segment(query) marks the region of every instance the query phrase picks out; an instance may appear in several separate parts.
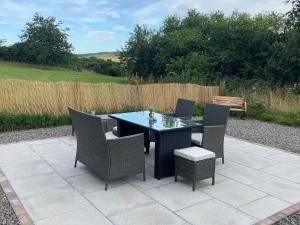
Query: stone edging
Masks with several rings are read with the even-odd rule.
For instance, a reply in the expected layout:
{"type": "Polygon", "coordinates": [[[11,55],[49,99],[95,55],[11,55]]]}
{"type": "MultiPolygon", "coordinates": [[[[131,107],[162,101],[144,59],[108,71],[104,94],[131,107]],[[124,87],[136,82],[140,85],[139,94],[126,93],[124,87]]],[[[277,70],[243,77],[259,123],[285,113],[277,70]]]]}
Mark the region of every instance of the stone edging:
{"type": "Polygon", "coordinates": [[[2,188],[9,202],[17,217],[18,218],[21,225],[34,225],[33,221],[32,220],[26,211],[23,205],[7,179],[1,171],[0,169],[0,185],[2,188]]]}
{"type": "Polygon", "coordinates": [[[299,202],[295,204],[294,204],[289,207],[274,214],[265,219],[258,222],[253,225],[273,225],[278,222],[286,218],[287,217],[292,215],[300,211],[300,202],[299,202]]]}

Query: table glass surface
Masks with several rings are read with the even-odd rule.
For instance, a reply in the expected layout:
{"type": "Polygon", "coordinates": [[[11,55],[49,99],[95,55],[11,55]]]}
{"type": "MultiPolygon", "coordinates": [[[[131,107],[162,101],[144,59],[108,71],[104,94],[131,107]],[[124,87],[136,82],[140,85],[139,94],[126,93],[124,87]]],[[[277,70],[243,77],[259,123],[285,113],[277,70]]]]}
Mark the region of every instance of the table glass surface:
{"type": "Polygon", "coordinates": [[[154,113],[154,116],[155,120],[150,120],[149,117],[149,111],[140,111],[138,112],[132,112],[126,113],[112,114],[108,115],[112,118],[123,121],[138,125],[144,127],[157,131],[165,131],[174,129],[178,129],[191,128],[199,126],[200,124],[192,121],[190,120],[185,120],[178,118],[176,118],[162,114],[158,113],[154,113]]]}

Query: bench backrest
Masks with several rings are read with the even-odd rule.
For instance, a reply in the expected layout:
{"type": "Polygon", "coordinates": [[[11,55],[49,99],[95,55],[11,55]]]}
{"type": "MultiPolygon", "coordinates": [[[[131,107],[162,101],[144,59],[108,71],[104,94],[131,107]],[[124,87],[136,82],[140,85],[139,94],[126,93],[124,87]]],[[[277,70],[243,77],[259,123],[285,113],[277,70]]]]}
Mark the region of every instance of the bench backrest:
{"type": "Polygon", "coordinates": [[[213,103],[216,104],[224,105],[229,106],[242,107],[244,106],[244,102],[243,98],[239,97],[235,97],[221,96],[214,96],[213,99],[213,103]]]}

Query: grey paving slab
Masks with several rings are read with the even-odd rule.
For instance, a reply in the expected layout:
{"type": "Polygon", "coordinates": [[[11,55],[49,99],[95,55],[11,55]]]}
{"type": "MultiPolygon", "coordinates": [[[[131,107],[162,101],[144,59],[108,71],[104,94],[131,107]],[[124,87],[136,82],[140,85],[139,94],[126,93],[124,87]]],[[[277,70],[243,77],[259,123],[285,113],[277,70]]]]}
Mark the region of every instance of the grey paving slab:
{"type": "Polygon", "coordinates": [[[193,193],[191,186],[184,183],[181,183],[177,182],[177,183],[174,182],[172,183],[148,190],[144,192],[151,197],[151,198],[160,203],[169,209],[173,211],[176,211],[206,200],[211,199],[211,197],[204,193],[197,190],[193,193]]]}
{"type": "Polygon", "coordinates": [[[41,159],[37,154],[30,150],[26,151],[20,151],[19,153],[5,154],[1,155],[0,160],[0,166],[2,167],[10,165],[17,165],[29,162],[33,162],[41,159]]]}
{"type": "MultiPolygon", "coordinates": [[[[82,194],[85,194],[102,190],[105,190],[105,185],[104,181],[94,174],[89,173],[85,173],[87,174],[84,174],[72,177],[67,179],[68,182],[77,190],[82,194]]],[[[117,180],[109,183],[109,188],[120,185],[123,183],[122,180],[117,180]]]]}
{"type": "Polygon", "coordinates": [[[297,166],[286,164],[280,163],[275,165],[267,167],[261,170],[264,171],[266,173],[272,174],[272,175],[286,179],[291,180],[289,181],[300,183],[300,164],[297,166]]]}
{"type": "Polygon", "coordinates": [[[254,223],[256,219],[230,206],[220,201],[213,199],[214,200],[209,200],[188,208],[181,210],[176,213],[189,222],[194,225],[250,225],[254,223]]]}
{"type": "Polygon", "coordinates": [[[39,161],[28,162],[30,163],[25,163],[17,165],[6,166],[2,167],[2,169],[6,176],[9,180],[13,180],[15,179],[27,177],[35,175],[43,174],[53,172],[53,169],[45,162],[41,160],[37,160],[39,161]]]}
{"type": "Polygon", "coordinates": [[[24,206],[27,211],[33,220],[36,221],[44,219],[51,218],[56,215],[61,215],[68,212],[72,211],[72,210],[84,208],[91,204],[85,199],[77,192],[70,188],[65,189],[60,189],[53,191],[37,195],[24,198],[21,199],[24,206]]]}
{"type": "Polygon", "coordinates": [[[59,173],[59,175],[65,178],[67,178],[83,174],[90,173],[91,171],[85,166],[82,163],[78,162],[77,161],[77,165],[76,169],[74,166],[74,162],[70,161],[72,162],[69,162],[57,164],[52,165],[52,166],[55,170],[55,171],[59,173]]]}
{"type": "Polygon", "coordinates": [[[75,158],[76,152],[68,148],[69,149],[64,149],[58,152],[54,152],[45,154],[44,153],[41,157],[45,160],[50,164],[52,165],[55,164],[70,162],[74,162],[75,158]]]}
{"type": "Polygon", "coordinates": [[[258,189],[283,200],[287,201],[291,203],[296,203],[300,201],[300,185],[284,179],[278,178],[274,178],[258,184],[252,185],[257,189],[258,189]]]}
{"type": "Polygon", "coordinates": [[[57,138],[48,138],[44,139],[31,141],[26,142],[26,144],[30,145],[28,146],[33,146],[42,145],[49,144],[60,143],[60,140],[57,138]]]}
{"type": "Polygon", "coordinates": [[[246,204],[263,197],[267,195],[266,194],[253,188],[247,186],[231,180],[226,180],[222,182],[221,182],[217,185],[212,186],[208,186],[204,188],[200,189],[204,192],[212,196],[217,199],[227,203],[234,207],[238,207],[246,204]]]}
{"type": "Polygon", "coordinates": [[[55,173],[48,173],[46,174],[42,174],[34,176],[21,178],[13,180],[10,181],[11,184],[15,191],[19,197],[24,197],[32,195],[35,195],[50,191],[55,190],[66,187],[69,185],[62,178],[55,173]]]}
{"type": "Polygon", "coordinates": [[[95,205],[96,208],[101,211],[104,215],[109,216],[115,215],[115,214],[127,211],[131,209],[150,204],[154,204],[155,202],[144,194],[135,188],[127,184],[123,184],[116,187],[112,187],[107,190],[109,191],[101,191],[95,192],[85,195],[86,198],[95,205]]]}
{"type": "Polygon", "coordinates": [[[260,220],[264,219],[290,206],[290,203],[287,202],[279,199],[272,196],[266,196],[266,197],[259,199],[241,207],[239,209],[244,212],[260,220]]]}
{"type": "Polygon", "coordinates": [[[217,173],[234,180],[244,184],[249,185],[257,183],[273,178],[273,176],[269,175],[257,170],[245,166],[237,165],[239,166],[235,166],[228,168],[226,168],[222,170],[217,171],[217,173]]]}
{"type": "Polygon", "coordinates": [[[156,204],[152,204],[154,205],[149,205],[136,208],[123,213],[120,213],[110,218],[115,225],[185,225],[189,224],[187,223],[179,217],[160,205],[156,204]]]}
{"type": "Polygon", "coordinates": [[[174,182],[174,178],[172,177],[170,177],[158,180],[155,178],[154,177],[154,168],[150,167],[152,166],[147,165],[146,168],[146,181],[143,181],[142,176],[142,174],[139,174],[125,178],[126,181],[137,188],[141,190],[144,190],[153,188],[161,186],[165,184],[171,183],[174,182]]]}
{"type": "Polygon", "coordinates": [[[230,157],[229,156],[229,160],[230,160],[242,165],[253,168],[254,169],[261,169],[268,166],[276,164],[277,162],[273,160],[259,156],[246,153],[247,154],[242,154],[230,157]]]}
{"type": "Polygon", "coordinates": [[[158,180],[154,179],[154,144],[151,143],[150,155],[146,155],[147,182],[142,181],[142,175],[131,176],[110,183],[108,191],[104,191],[104,183],[100,178],[92,174],[85,166],[80,163],[74,169],[76,139],[70,136],[66,137],[55,138],[4,145],[0,145],[0,167],[9,180],[19,196],[26,209],[37,225],[46,225],[117,224],[139,225],[148,224],[163,225],[175,224],[236,225],[251,224],[294,202],[300,201],[300,185],[299,181],[300,173],[300,156],[284,152],[271,148],[228,137],[225,138],[225,165],[218,159],[216,165],[216,181],[213,187],[210,178],[197,183],[197,190],[193,193],[191,184],[180,176],[176,184],[173,177],[158,180]]]}
{"type": "Polygon", "coordinates": [[[87,207],[80,209],[76,210],[57,216],[52,216],[51,218],[39,221],[36,222],[35,225],[55,225],[53,224],[62,225],[112,225],[112,223],[97,210],[93,207],[87,207]]]}
{"type": "Polygon", "coordinates": [[[32,149],[37,153],[42,156],[46,154],[57,152],[61,152],[63,149],[67,149],[72,148],[69,145],[62,142],[59,142],[57,143],[44,144],[40,145],[32,146],[32,149]]]}

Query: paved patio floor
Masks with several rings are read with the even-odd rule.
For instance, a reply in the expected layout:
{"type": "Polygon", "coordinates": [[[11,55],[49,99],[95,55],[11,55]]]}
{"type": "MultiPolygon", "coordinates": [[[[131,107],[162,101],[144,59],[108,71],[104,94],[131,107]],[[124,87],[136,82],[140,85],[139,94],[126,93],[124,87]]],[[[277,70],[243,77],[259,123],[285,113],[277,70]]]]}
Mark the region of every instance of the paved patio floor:
{"type": "Polygon", "coordinates": [[[221,165],[221,160],[217,160],[216,171],[216,184],[211,187],[211,179],[206,180],[198,183],[196,192],[192,192],[192,186],[182,178],[175,184],[173,177],[157,180],[153,178],[153,164],[154,154],[153,150],[146,156],[147,166],[147,182],[142,182],[142,175],[137,175],[110,183],[108,191],[104,191],[104,182],[79,163],[77,169],[73,168],[75,153],[76,140],[72,137],[62,137],[49,139],[3,145],[0,145],[0,167],[12,186],[36,225],[104,225],[108,224],[127,225],[170,225],[177,224],[230,225],[244,225],[251,224],[289,206],[293,203],[300,201],[300,156],[264,146],[258,145],[229,137],[225,138],[225,164],[221,165]]]}

